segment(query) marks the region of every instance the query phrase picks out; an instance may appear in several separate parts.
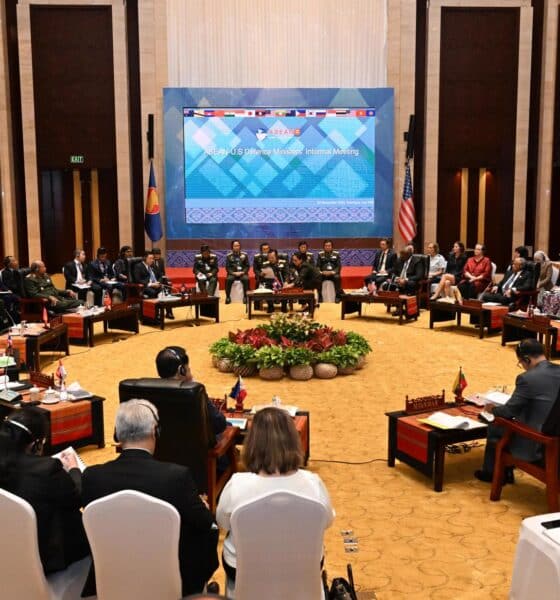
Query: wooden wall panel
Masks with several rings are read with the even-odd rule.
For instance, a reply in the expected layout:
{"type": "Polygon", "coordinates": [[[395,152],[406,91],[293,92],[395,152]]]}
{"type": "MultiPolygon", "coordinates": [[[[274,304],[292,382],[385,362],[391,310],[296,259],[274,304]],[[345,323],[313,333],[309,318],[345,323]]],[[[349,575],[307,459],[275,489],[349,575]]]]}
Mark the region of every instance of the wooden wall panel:
{"type": "MultiPolygon", "coordinates": [[[[445,255],[449,253],[454,242],[460,239],[461,190],[461,169],[440,169],[438,175],[438,183],[439,197],[446,199],[438,203],[438,211],[437,240],[440,245],[440,252],[445,255]]],[[[467,240],[460,240],[465,243],[467,240]]],[[[425,240],[428,242],[432,240],[425,240]]]]}
{"type": "Polygon", "coordinates": [[[110,168],[115,166],[115,126],[112,15],[110,6],[49,6],[31,5],[31,30],[38,169],[70,167],[69,156],[76,154],[85,155],[84,167],[110,168]]]}
{"type": "MultiPolygon", "coordinates": [[[[441,25],[439,144],[439,173],[466,168],[473,169],[472,201],[476,202],[478,177],[474,175],[479,168],[491,169],[493,176],[491,193],[487,197],[486,228],[486,242],[493,250],[493,257],[499,265],[509,260],[512,236],[513,216],[513,180],[514,176],[519,35],[520,9],[484,8],[443,8],[441,25]]],[[[451,216],[458,220],[459,214],[450,215],[447,177],[440,174],[438,194],[438,233],[444,229],[451,216]]],[[[475,223],[476,213],[469,208],[468,242],[472,242],[477,230],[475,223]]]]}
{"type": "MultiPolygon", "coordinates": [[[[556,69],[556,82],[554,112],[554,130],[553,153],[550,220],[549,243],[550,257],[554,260],[560,259],[560,42],[557,46],[556,69]]],[[[560,10],[558,15],[559,23],[559,32],[560,30],[560,10]]]]}

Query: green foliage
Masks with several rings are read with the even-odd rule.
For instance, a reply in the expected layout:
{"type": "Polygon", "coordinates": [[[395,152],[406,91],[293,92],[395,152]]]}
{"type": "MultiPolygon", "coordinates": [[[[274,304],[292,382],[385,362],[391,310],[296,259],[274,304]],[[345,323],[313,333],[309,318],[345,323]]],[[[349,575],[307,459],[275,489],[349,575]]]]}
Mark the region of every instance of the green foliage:
{"type": "Polygon", "coordinates": [[[233,367],[239,367],[244,366],[252,362],[256,362],[256,354],[257,350],[252,346],[248,344],[233,344],[233,348],[231,350],[228,354],[228,358],[231,360],[233,367]]]}
{"type": "Polygon", "coordinates": [[[226,358],[230,358],[231,354],[235,349],[237,345],[229,340],[230,339],[223,337],[225,338],[221,338],[212,344],[209,349],[210,354],[214,355],[219,359],[226,358]]]}
{"type": "Polygon", "coordinates": [[[284,337],[296,342],[301,341],[306,341],[312,332],[320,326],[319,324],[314,322],[307,316],[300,314],[290,316],[280,313],[272,316],[269,324],[264,326],[269,337],[279,342],[284,337]]]}
{"type": "Polygon", "coordinates": [[[359,361],[360,354],[351,347],[347,345],[348,346],[334,346],[328,350],[319,354],[318,358],[318,362],[323,362],[330,363],[342,368],[351,367],[355,367],[359,361]]]}
{"type": "Polygon", "coordinates": [[[287,366],[292,366],[309,365],[313,363],[315,358],[315,353],[311,350],[305,347],[289,347],[284,351],[285,357],[285,362],[287,366]]]}
{"type": "Polygon", "coordinates": [[[285,362],[285,354],[283,350],[280,346],[264,346],[257,350],[255,356],[257,363],[259,369],[263,368],[282,367],[283,369],[285,362]]]}
{"type": "Polygon", "coordinates": [[[364,356],[372,351],[372,349],[369,343],[365,337],[353,331],[348,331],[346,337],[346,343],[356,352],[361,356],[364,356]]]}

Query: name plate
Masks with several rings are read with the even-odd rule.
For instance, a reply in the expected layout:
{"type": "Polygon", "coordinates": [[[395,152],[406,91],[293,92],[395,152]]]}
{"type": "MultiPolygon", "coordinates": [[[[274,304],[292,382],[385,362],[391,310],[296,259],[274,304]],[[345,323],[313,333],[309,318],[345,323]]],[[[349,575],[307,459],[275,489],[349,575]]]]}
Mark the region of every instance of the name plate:
{"type": "Polygon", "coordinates": [[[406,395],[405,406],[405,414],[414,414],[444,408],[446,407],[445,398],[445,392],[443,389],[441,395],[433,395],[415,398],[410,398],[406,395]]]}

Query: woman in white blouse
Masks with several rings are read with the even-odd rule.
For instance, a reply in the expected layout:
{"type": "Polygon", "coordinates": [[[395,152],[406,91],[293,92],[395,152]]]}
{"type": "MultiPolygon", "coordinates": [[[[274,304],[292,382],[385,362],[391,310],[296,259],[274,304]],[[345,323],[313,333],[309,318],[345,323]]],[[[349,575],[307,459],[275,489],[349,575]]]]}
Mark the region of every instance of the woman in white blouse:
{"type": "Polygon", "coordinates": [[[429,275],[428,276],[432,283],[436,283],[440,281],[441,276],[444,272],[446,267],[446,262],[443,256],[439,252],[439,245],[435,242],[427,244],[428,255],[430,259],[429,275]]]}
{"type": "Polygon", "coordinates": [[[303,457],[300,438],[293,421],[286,411],[279,408],[271,407],[259,411],[255,416],[244,445],[243,460],[247,472],[235,473],[222,491],[217,509],[216,518],[220,527],[228,532],[223,545],[223,566],[229,578],[235,581],[236,565],[235,539],[230,524],[231,515],[237,507],[256,497],[277,491],[285,491],[297,493],[322,503],[331,517],[327,524],[329,528],[335,515],[327,490],[318,475],[302,469],[303,457]]]}

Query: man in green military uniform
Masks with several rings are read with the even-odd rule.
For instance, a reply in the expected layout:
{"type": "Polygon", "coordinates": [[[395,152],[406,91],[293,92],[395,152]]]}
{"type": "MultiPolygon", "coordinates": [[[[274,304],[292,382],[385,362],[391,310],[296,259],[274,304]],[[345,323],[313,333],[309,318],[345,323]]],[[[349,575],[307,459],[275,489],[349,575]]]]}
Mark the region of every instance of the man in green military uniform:
{"type": "Polygon", "coordinates": [[[196,254],[193,269],[194,274],[201,293],[206,291],[211,296],[215,295],[218,279],[218,259],[216,255],[211,253],[209,245],[203,244],[200,249],[200,254],[196,254]]]}
{"type": "Polygon", "coordinates": [[[34,261],[30,267],[30,274],[25,278],[24,283],[25,292],[29,298],[44,298],[48,300],[48,309],[57,313],[71,312],[83,303],[78,300],[75,292],[71,290],[58,290],[54,285],[51,279],[46,272],[46,268],[44,262],[40,261],[34,261]]]}
{"type": "Polygon", "coordinates": [[[268,253],[270,249],[270,246],[268,242],[264,242],[260,244],[260,253],[255,254],[253,260],[253,270],[257,288],[263,281],[261,277],[261,273],[262,267],[264,262],[268,261],[268,253]]]}
{"type": "MultiPolygon", "coordinates": [[[[313,253],[308,251],[308,243],[305,241],[300,241],[298,244],[298,250],[295,254],[299,254],[305,257],[304,260],[310,264],[314,266],[315,264],[315,259],[313,253]]],[[[292,259],[289,266],[293,270],[295,270],[295,266],[293,260],[293,254],[292,259]]]]}
{"type": "MultiPolygon", "coordinates": [[[[325,240],[323,247],[325,249],[318,254],[317,266],[322,276],[322,281],[332,281],[334,284],[336,296],[336,302],[339,303],[342,292],[341,285],[341,262],[339,253],[335,250],[333,250],[333,245],[332,240],[325,240]]],[[[321,290],[322,286],[319,289],[319,301],[322,302],[321,290]]]]}
{"type": "Polygon", "coordinates": [[[231,300],[230,296],[232,284],[236,281],[241,281],[243,286],[244,296],[243,301],[246,302],[246,293],[248,290],[248,282],[249,260],[247,254],[241,251],[241,245],[239,240],[233,240],[231,244],[232,251],[226,257],[226,270],[227,274],[226,281],[226,304],[230,304],[231,300]]]}

